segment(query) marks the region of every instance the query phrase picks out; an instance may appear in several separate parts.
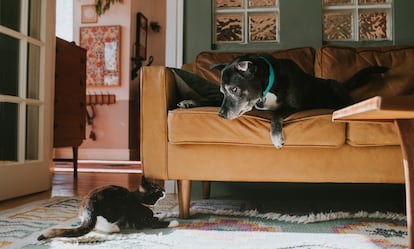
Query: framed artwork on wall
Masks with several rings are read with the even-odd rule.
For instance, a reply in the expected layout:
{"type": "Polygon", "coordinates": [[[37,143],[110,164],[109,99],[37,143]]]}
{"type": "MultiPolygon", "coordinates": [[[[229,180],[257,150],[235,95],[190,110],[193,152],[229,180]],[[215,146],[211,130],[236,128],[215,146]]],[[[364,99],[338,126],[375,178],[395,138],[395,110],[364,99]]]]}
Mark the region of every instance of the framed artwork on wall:
{"type": "Polygon", "coordinates": [[[87,76],[86,82],[87,86],[120,86],[120,57],[121,35],[121,26],[91,26],[89,27],[80,27],[80,46],[87,50],[87,60],[86,64],[87,76]]]}
{"type": "Polygon", "coordinates": [[[82,5],[81,8],[81,22],[82,24],[89,23],[96,23],[98,18],[95,5],[82,5]]]}

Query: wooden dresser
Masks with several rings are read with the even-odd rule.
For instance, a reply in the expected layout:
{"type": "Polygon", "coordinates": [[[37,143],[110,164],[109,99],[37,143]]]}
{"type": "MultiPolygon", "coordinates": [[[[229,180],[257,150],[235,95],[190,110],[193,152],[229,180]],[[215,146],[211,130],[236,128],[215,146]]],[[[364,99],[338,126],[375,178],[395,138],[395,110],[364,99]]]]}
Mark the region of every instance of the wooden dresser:
{"type": "Polygon", "coordinates": [[[74,170],[74,178],[77,174],[78,148],[85,138],[86,100],[86,50],[80,47],[75,45],[75,43],[66,41],[57,37],[56,40],[56,54],[55,77],[54,134],[54,147],[72,147],[73,151],[73,158],[55,158],[54,161],[69,161],[73,162],[74,170]]]}

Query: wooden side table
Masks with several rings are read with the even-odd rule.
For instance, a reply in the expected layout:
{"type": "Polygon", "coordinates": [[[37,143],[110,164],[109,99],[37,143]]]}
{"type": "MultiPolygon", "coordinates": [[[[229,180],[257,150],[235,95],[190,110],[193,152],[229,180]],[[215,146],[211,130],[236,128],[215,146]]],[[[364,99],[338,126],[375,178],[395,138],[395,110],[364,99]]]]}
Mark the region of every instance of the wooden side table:
{"type": "Polygon", "coordinates": [[[354,122],[352,121],[367,122],[393,122],[398,129],[400,139],[403,158],[404,162],[406,201],[407,223],[409,248],[413,249],[414,243],[413,211],[414,205],[414,95],[410,95],[408,96],[401,96],[384,98],[377,96],[336,111],[333,114],[333,121],[354,122]]]}

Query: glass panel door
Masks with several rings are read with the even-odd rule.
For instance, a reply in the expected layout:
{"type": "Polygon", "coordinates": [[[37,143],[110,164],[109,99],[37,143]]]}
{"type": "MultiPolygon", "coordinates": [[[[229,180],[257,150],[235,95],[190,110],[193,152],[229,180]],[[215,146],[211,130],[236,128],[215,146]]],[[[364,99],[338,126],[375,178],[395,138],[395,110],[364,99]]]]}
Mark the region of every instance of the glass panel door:
{"type": "Polygon", "coordinates": [[[0,0],[0,7],[0,137],[0,196],[0,200],[17,196],[45,190],[50,187],[50,172],[52,144],[52,93],[54,78],[54,25],[45,25],[49,23],[54,23],[55,15],[55,0],[0,0]]]}

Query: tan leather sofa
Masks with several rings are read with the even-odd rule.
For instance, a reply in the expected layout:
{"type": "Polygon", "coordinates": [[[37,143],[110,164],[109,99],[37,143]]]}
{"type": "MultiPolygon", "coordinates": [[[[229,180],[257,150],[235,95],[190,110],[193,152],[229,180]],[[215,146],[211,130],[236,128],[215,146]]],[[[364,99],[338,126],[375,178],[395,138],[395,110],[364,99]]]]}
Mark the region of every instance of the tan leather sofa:
{"type": "MultiPolygon", "coordinates": [[[[140,132],[141,146],[141,158],[144,172],[147,177],[164,180],[171,179],[178,180],[178,189],[181,217],[188,217],[189,211],[191,180],[212,181],[279,182],[329,183],[404,183],[404,176],[402,158],[397,132],[392,124],[366,123],[335,123],[331,121],[332,110],[309,110],[291,115],[284,121],[285,146],[280,150],[275,149],[269,137],[270,121],[270,113],[263,111],[254,111],[232,121],[222,119],[217,115],[219,107],[201,107],[190,109],[176,109],[178,99],[174,76],[168,68],[160,66],[142,67],[141,73],[140,132]]],[[[303,70],[317,77],[334,79],[343,82],[357,71],[367,66],[374,65],[388,66],[390,69],[387,73],[377,76],[370,82],[351,93],[357,101],[378,95],[387,96],[414,94],[414,47],[399,47],[355,48],[326,46],[315,50],[311,48],[298,48],[280,51],[270,51],[275,57],[292,59],[298,63],[303,70]]],[[[193,63],[184,67],[213,82],[219,82],[219,72],[208,70],[211,64],[228,62],[241,53],[225,52],[201,52],[193,63]]]]}

